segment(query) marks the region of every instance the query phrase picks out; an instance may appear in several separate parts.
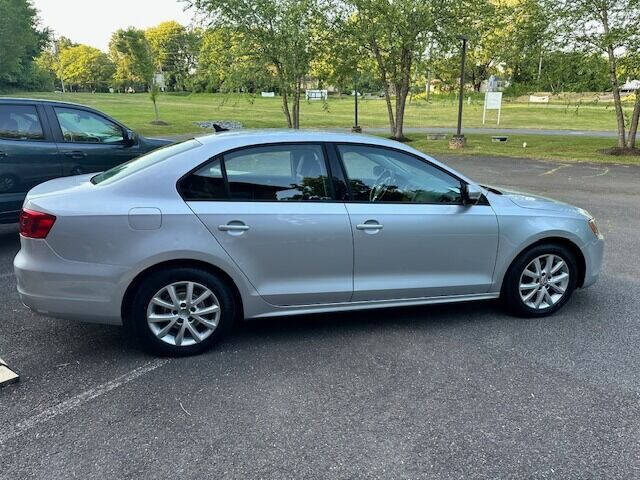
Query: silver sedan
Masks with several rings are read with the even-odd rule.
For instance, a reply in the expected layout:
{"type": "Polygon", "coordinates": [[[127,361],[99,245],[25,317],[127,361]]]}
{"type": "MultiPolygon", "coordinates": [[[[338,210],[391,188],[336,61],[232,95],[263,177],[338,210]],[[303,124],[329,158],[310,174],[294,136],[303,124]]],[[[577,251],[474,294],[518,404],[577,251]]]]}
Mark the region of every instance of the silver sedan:
{"type": "Polygon", "coordinates": [[[588,286],[598,279],[604,244],[593,218],[585,210],[549,199],[482,186],[407,145],[375,137],[322,132],[269,132],[223,133],[171,145],[100,174],[61,178],[41,184],[29,192],[20,218],[21,248],[14,261],[19,294],[24,304],[37,312],[56,317],[123,325],[135,333],[143,345],[158,353],[175,355],[199,353],[217,342],[236,319],[502,298],[508,310],[519,316],[541,316],[553,313],[566,303],[575,288],[588,286]]]}

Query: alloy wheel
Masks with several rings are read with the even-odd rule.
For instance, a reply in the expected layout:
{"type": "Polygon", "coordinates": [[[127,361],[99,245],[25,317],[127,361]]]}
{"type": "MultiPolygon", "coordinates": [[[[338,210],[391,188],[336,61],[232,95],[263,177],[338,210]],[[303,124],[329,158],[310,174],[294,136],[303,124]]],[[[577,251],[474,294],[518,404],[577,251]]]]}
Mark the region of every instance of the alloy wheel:
{"type": "Polygon", "coordinates": [[[210,289],[203,285],[192,281],[182,281],[173,283],[162,288],[151,299],[147,308],[147,324],[154,335],[161,341],[174,346],[187,346],[202,342],[216,330],[220,318],[221,308],[217,297],[210,289]]]}
{"type": "Polygon", "coordinates": [[[557,304],[564,296],[568,288],[570,277],[570,271],[566,261],[558,255],[552,254],[545,254],[537,257],[530,262],[521,274],[519,282],[519,291],[521,299],[525,305],[532,309],[539,310],[549,308],[557,304]]]}

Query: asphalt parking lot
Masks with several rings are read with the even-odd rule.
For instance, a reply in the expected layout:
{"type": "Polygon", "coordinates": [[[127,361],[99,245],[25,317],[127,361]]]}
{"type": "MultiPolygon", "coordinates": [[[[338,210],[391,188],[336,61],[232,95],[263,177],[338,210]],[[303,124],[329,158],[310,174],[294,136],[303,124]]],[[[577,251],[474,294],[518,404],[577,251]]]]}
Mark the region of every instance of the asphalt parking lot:
{"type": "Polygon", "coordinates": [[[444,161],[481,182],[542,194],[582,206],[595,215],[607,241],[604,269],[598,285],[576,293],[568,305],[553,317],[535,320],[511,319],[493,302],[265,320],[242,324],[216,349],[198,357],[158,360],[139,351],[122,329],[41,318],[22,308],[16,293],[11,263],[19,244],[15,226],[3,227],[0,236],[0,356],[21,375],[21,383],[0,389],[0,479],[257,478],[640,478],[640,185],[640,167],[542,162],[529,160],[450,157],[444,161]]]}

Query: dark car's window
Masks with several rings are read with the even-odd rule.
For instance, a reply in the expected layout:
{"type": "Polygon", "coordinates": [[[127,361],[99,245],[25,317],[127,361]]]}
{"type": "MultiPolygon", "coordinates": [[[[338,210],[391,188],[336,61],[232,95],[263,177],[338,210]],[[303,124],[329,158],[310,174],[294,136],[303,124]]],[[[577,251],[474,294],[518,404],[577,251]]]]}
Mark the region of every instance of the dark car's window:
{"type": "Polygon", "coordinates": [[[19,105],[0,105],[0,138],[14,140],[42,140],[45,138],[41,124],[35,106],[19,105]]]}
{"type": "Polygon", "coordinates": [[[128,162],[121,164],[95,176],[90,180],[94,184],[107,184],[121,179],[150,166],[167,159],[173,156],[203,145],[195,139],[191,139],[180,143],[168,145],[136,158],[128,162]]]}
{"type": "Polygon", "coordinates": [[[83,110],[68,108],[56,107],[54,108],[65,142],[82,143],[113,144],[123,143],[124,139],[123,129],[116,124],[99,115],[83,110]]]}
{"type": "Polygon", "coordinates": [[[338,148],[349,179],[353,200],[369,202],[437,203],[461,203],[461,184],[459,180],[445,172],[411,155],[393,149],[356,145],[340,145],[338,148]]]}
{"type": "MultiPolygon", "coordinates": [[[[230,199],[235,200],[266,201],[319,201],[331,199],[326,165],[322,147],[318,145],[300,144],[298,145],[279,145],[252,147],[225,154],[223,159],[230,199]]],[[[228,199],[223,179],[220,162],[216,160],[207,164],[182,181],[181,188],[182,194],[189,200],[213,200],[228,199]]]]}

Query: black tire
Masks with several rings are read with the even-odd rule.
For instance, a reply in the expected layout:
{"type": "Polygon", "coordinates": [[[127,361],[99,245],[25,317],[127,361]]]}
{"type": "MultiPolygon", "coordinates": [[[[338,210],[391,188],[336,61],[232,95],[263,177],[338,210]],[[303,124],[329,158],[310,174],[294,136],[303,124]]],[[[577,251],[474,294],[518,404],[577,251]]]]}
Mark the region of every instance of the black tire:
{"type": "MultiPolygon", "coordinates": [[[[141,282],[138,290],[134,296],[131,306],[128,320],[129,326],[133,331],[142,347],[155,354],[166,356],[185,356],[199,354],[209,349],[214,345],[231,329],[236,313],[236,307],[233,296],[228,286],[216,276],[208,271],[196,268],[173,268],[168,270],[159,270],[152,273],[141,282]],[[168,343],[158,338],[151,329],[147,321],[147,310],[152,299],[157,293],[165,287],[179,282],[193,282],[209,289],[215,297],[220,308],[215,329],[205,338],[200,342],[189,345],[177,345],[168,343]]],[[[179,324],[171,328],[171,333],[179,328],[179,324]]],[[[170,334],[166,340],[172,341],[170,334]]],[[[184,322],[181,318],[178,322],[184,322]]]]}
{"type": "Polygon", "coordinates": [[[550,243],[537,245],[521,254],[513,262],[506,274],[504,279],[501,297],[507,309],[514,315],[528,318],[543,317],[555,313],[568,301],[576,287],[578,272],[577,262],[574,253],[563,245],[550,243]],[[520,280],[526,267],[539,256],[552,254],[561,258],[568,268],[569,280],[562,296],[554,305],[538,309],[533,308],[524,302],[520,294],[520,280]]]}

